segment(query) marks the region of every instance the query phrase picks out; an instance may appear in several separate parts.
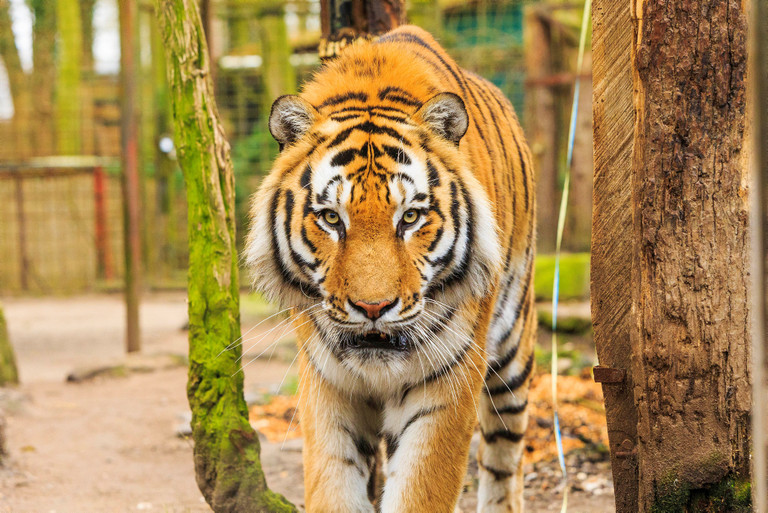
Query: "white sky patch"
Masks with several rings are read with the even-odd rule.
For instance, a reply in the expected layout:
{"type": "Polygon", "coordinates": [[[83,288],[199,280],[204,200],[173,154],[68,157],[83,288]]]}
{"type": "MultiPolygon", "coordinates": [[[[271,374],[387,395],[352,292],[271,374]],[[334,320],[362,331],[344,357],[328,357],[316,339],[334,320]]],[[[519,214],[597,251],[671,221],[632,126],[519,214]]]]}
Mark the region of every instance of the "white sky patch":
{"type": "Polygon", "coordinates": [[[0,58],[0,121],[9,120],[13,118],[15,112],[8,74],[2,58],[0,58]]]}
{"type": "Polygon", "coordinates": [[[116,0],[97,0],[94,6],[93,17],[93,46],[94,70],[99,74],[117,74],[120,70],[120,51],[119,18],[118,8],[116,0]]]}
{"type": "Polygon", "coordinates": [[[31,71],[33,67],[33,55],[32,38],[33,16],[31,11],[24,0],[10,0],[10,15],[15,42],[22,68],[27,73],[31,71]]]}

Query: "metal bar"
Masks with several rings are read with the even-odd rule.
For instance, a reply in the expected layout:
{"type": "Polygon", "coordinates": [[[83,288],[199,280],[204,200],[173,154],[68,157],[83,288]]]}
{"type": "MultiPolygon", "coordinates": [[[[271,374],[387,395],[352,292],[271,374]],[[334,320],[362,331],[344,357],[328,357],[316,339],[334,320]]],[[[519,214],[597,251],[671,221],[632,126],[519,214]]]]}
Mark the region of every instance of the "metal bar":
{"type": "Polygon", "coordinates": [[[26,219],[24,207],[23,181],[21,175],[15,177],[15,189],[17,209],[18,240],[19,244],[19,261],[20,285],[22,290],[28,290],[28,282],[29,262],[26,237],[26,219]]]}

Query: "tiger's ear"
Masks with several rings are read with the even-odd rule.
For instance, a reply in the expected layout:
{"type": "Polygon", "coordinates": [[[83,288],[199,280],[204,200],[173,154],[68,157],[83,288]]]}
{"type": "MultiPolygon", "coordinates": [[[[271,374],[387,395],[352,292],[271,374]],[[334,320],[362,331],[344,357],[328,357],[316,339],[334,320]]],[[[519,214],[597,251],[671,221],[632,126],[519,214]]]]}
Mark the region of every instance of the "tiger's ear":
{"type": "Polygon", "coordinates": [[[279,144],[281,152],[285,145],[289,145],[297,140],[309,130],[315,121],[318,114],[315,108],[308,102],[296,95],[284,95],[276,99],[272,106],[269,121],[269,128],[270,132],[274,138],[279,144]]]}
{"type": "Polygon", "coordinates": [[[415,115],[435,132],[446,139],[457,145],[468,129],[469,123],[468,115],[463,101],[458,95],[448,92],[444,92],[436,95],[426,102],[415,115]]]}

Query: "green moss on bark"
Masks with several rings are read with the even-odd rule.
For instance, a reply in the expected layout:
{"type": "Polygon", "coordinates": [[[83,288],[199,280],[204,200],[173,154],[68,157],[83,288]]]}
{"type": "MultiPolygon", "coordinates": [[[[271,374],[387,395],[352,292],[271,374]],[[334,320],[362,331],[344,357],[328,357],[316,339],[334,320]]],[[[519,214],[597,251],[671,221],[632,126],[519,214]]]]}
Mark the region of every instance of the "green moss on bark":
{"type": "Polygon", "coordinates": [[[0,305],[0,386],[9,385],[14,385],[19,383],[18,373],[14,351],[9,338],[4,313],[0,305]]]}
{"type": "Polygon", "coordinates": [[[163,29],[176,143],[187,190],[190,255],[188,284],[190,337],[188,396],[191,409],[195,467],[198,484],[206,500],[216,512],[233,512],[285,513],[297,511],[290,503],[267,488],[259,457],[260,447],[258,437],[249,424],[247,408],[243,396],[243,379],[239,364],[240,346],[227,350],[228,346],[240,337],[238,273],[234,221],[234,181],[229,149],[217,115],[209,75],[208,54],[196,3],[192,0],[158,0],[156,5],[163,29]]]}
{"type": "Polygon", "coordinates": [[[700,488],[692,488],[690,484],[678,479],[674,473],[670,473],[664,479],[657,483],[655,499],[651,508],[651,513],[748,513],[752,511],[751,498],[751,485],[749,480],[733,475],[728,475],[720,481],[700,488]]]}

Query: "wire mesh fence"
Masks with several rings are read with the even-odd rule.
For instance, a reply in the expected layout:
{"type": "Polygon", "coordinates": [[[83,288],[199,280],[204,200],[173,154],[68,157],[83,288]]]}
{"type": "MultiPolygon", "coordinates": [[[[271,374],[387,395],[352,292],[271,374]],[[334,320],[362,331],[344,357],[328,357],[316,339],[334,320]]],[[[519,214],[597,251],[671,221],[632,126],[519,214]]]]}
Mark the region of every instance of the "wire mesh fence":
{"type": "MultiPolygon", "coordinates": [[[[55,4],[61,10],[69,3],[75,11],[57,17],[48,2],[12,0],[0,4],[1,66],[9,80],[0,82],[0,105],[11,103],[11,109],[0,110],[0,217],[0,293],[57,293],[118,287],[123,274],[123,205],[119,164],[120,147],[119,24],[116,0],[64,1],[55,4]],[[59,159],[35,164],[35,158],[63,155],[82,155],[108,160],[108,165],[72,167],[59,159]],[[12,25],[13,31],[3,31],[3,23],[12,25]]],[[[294,93],[320,64],[316,51],[321,29],[319,0],[290,0],[280,3],[251,0],[208,0],[204,3],[218,108],[231,144],[236,180],[236,207],[240,239],[245,231],[248,198],[268,170],[278,148],[267,130],[267,117],[272,100],[280,94],[294,93]]],[[[162,42],[151,2],[141,2],[136,40],[140,74],[135,77],[140,94],[140,135],[143,263],[148,287],[183,286],[186,272],[186,211],[182,176],[174,157],[162,42]]],[[[523,38],[526,1],[477,1],[413,0],[407,4],[409,20],[430,30],[462,66],[488,78],[510,98],[521,117],[525,111],[526,79],[523,38]]]]}

